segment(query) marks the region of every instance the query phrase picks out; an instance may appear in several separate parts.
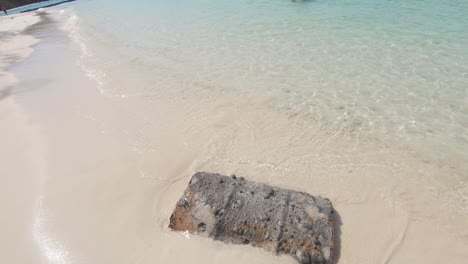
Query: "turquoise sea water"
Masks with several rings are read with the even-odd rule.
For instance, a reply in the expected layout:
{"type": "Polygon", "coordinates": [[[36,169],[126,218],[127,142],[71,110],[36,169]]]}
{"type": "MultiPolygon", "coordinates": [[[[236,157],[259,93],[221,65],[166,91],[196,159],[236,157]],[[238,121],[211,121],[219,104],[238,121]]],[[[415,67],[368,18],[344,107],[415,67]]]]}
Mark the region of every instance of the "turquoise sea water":
{"type": "Polygon", "coordinates": [[[130,1],[77,1],[74,11],[79,19],[80,35],[88,47],[119,55],[100,62],[96,59],[92,62],[99,73],[94,76],[106,76],[107,84],[103,86],[104,92],[116,95],[150,95],[158,92],[157,88],[191,90],[201,86],[233,92],[247,98],[258,98],[275,109],[303,119],[312,126],[322,126],[330,131],[343,130],[352,135],[408,148],[423,160],[438,163],[455,168],[453,174],[456,179],[467,178],[468,150],[468,1],[428,0],[396,1],[384,0],[325,0],[309,1],[267,0],[216,1],[200,0],[162,1],[158,0],[130,1]],[[112,73],[114,65],[130,65],[126,77],[118,83],[112,73]],[[136,85],[124,85],[125,81],[136,85]]]}

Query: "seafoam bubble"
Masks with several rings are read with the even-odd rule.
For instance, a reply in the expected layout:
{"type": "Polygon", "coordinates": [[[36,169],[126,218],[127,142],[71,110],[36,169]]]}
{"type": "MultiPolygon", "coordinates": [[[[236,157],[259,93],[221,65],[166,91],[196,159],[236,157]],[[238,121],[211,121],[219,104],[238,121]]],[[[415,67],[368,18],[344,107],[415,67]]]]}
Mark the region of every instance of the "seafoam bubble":
{"type": "Polygon", "coordinates": [[[42,8],[38,8],[40,9],[36,10],[36,13],[41,14],[46,14],[47,13],[46,9],[42,8]]]}
{"type": "Polygon", "coordinates": [[[190,239],[191,238],[191,234],[187,231],[185,231],[181,234],[187,239],[190,239]]]}

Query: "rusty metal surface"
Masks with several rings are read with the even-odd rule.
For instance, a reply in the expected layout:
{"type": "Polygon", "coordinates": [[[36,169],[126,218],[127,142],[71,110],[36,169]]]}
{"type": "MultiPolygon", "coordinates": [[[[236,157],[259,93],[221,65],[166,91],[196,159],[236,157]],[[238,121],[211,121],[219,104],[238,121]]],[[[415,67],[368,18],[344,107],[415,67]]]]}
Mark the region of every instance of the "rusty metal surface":
{"type": "Polygon", "coordinates": [[[327,198],[315,197],[305,193],[278,188],[263,184],[248,181],[241,177],[234,176],[229,177],[217,174],[199,172],[194,175],[182,197],[178,202],[170,220],[170,228],[177,231],[185,231],[233,244],[250,244],[278,254],[288,254],[292,256],[302,264],[329,264],[333,262],[334,245],[333,210],[331,203],[327,198]]]}

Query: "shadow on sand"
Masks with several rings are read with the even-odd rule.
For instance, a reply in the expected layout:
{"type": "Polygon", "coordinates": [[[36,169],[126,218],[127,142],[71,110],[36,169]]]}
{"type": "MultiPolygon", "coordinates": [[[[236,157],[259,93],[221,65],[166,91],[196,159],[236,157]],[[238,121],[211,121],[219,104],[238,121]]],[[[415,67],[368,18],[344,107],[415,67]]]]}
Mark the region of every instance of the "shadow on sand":
{"type": "Polygon", "coordinates": [[[20,88],[16,86],[12,85],[13,86],[9,86],[2,89],[0,89],[0,102],[5,99],[11,96],[13,96],[17,94],[20,94],[31,91],[31,89],[25,88],[20,88]]]}
{"type": "Polygon", "coordinates": [[[342,222],[341,217],[337,211],[335,210],[334,209],[333,217],[334,225],[335,223],[334,230],[335,234],[334,239],[335,237],[334,246],[334,258],[333,263],[336,264],[338,263],[341,255],[341,227],[343,223],[342,222]]]}

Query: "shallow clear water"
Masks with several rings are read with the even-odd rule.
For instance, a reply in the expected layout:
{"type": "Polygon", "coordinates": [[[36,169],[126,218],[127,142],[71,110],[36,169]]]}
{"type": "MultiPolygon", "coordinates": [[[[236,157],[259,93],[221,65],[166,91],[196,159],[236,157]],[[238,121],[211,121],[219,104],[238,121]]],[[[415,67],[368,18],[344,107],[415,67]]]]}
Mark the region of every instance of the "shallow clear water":
{"type": "Polygon", "coordinates": [[[259,98],[272,107],[301,118],[312,126],[326,126],[331,130],[344,129],[357,136],[407,147],[426,162],[433,162],[456,168],[452,172],[456,179],[466,178],[468,167],[468,78],[468,1],[398,1],[376,0],[342,1],[325,0],[292,2],[287,0],[229,1],[122,1],[101,0],[97,1],[80,1],[76,6],[76,13],[80,18],[80,25],[89,43],[93,42],[103,50],[111,49],[119,54],[120,58],[100,63],[93,61],[103,82],[107,75],[107,92],[123,95],[146,95],[158,92],[158,88],[190,90],[205,87],[228,90],[248,98],[259,98]],[[140,82],[135,86],[121,85],[123,90],[115,91],[111,69],[114,65],[130,63],[135,73],[120,82],[140,82]]]}

